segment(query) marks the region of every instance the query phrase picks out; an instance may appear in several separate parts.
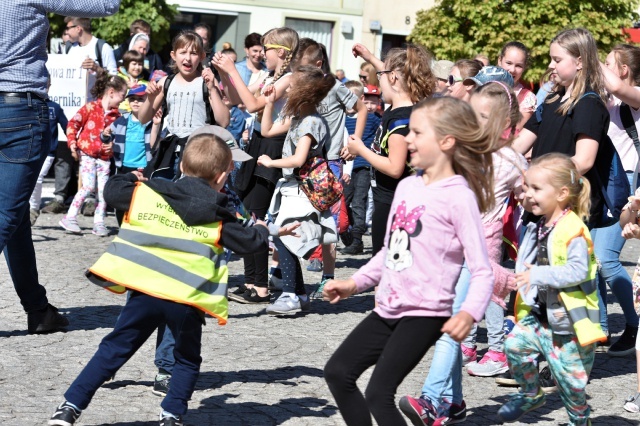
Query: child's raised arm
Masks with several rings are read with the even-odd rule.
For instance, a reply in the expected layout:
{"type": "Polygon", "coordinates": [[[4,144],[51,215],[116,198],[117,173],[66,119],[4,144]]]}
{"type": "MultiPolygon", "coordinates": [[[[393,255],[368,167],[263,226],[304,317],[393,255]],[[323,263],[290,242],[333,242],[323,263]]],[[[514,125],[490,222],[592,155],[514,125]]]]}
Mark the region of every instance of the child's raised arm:
{"type": "Polygon", "coordinates": [[[604,76],[605,87],[609,92],[628,105],[636,109],[640,108],[640,91],[635,87],[628,84],[619,78],[616,74],[601,63],[600,66],[604,76]]]}
{"type": "Polygon", "coordinates": [[[138,115],[138,120],[144,125],[151,121],[156,113],[161,107],[164,96],[163,89],[167,76],[157,82],[151,81],[147,86],[146,90],[147,98],[140,108],[138,115]]]}
{"type": "Polygon", "coordinates": [[[263,111],[261,123],[261,134],[266,137],[274,137],[285,133],[289,130],[291,122],[290,117],[284,117],[282,121],[275,123],[272,116],[273,114],[274,103],[276,99],[276,89],[272,84],[266,88],[264,94],[265,102],[265,107],[263,111]]]}
{"type": "Polygon", "coordinates": [[[230,111],[223,102],[218,89],[216,80],[212,70],[208,66],[202,71],[202,76],[207,86],[209,93],[209,99],[204,101],[210,103],[214,116],[216,124],[221,127],[226,128],[230,122],[230,111]]]}

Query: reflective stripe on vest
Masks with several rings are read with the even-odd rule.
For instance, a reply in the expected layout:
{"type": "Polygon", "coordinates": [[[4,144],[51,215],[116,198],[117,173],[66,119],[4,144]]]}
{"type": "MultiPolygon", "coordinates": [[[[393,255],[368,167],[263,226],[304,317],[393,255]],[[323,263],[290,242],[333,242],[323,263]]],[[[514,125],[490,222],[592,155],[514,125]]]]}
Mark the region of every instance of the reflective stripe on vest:
{"type": "MultiPolygon", "coordinates": [[[[550,266],[561,266],[566,264],[568,247],[571,241],[577,237],[583,238],[587,241],[589,260],[587,279],[578,285],[563,289],[559,289],[559,298],[562,302],[568,314],[579,342],[583,346],[607,339],[601,328],[600,323],[596,279],[597,265],[593,248],[593,244],[588,229],[575,213],[571,212],[560,220],[550,235],[551,253],[550,266]]],[[[529,313],[531,308],[523,303],[518,296],[516,302],[517,320],[521,319],[529,313]]]]}
{"type": "Polygon", "coordinates": [[[228,315],[227,292],[228,270],[225,263],[222,248],[218,243],[222,226],[220,222],[199,226],[187,226],[161,196],[142,183],[138,183],[133,196],[130,209],[125,217],[119,234],[100,258],[89,270],[94,276],[89,279],[114,293],[123,293],[127,288],[143,292],[152,296],[193,306],[217,318],[220,324],[225,324],[228,315]]]}

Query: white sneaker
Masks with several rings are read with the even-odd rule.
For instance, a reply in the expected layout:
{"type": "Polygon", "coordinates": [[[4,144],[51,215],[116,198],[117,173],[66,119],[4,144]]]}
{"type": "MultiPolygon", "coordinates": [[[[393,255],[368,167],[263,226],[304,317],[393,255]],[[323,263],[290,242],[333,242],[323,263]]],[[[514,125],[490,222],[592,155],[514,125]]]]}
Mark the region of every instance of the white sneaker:
{"type": "Polygon", "coordinates": [[[81,229],[78,224],[76,218],[69,218],[65,217],[59,221],[59,225],[65,229],[67,231],[74,234],[81,234],[81,229]]]}
{"type": "Polygon", "coordinates": [[[100,237],[105,237],[109,235],[109,231],[104,224],[105,223],[95,223],[93,228],[92,233],[100,237]]]}
{"type": "Polygon", "coordinates": [[[302,311],[302,308],[300,298],[294,295],[292,296],[289,294],[282,294],[280,297],[266,308],[266,313],[272,315],[294,315],[302,311]]]}

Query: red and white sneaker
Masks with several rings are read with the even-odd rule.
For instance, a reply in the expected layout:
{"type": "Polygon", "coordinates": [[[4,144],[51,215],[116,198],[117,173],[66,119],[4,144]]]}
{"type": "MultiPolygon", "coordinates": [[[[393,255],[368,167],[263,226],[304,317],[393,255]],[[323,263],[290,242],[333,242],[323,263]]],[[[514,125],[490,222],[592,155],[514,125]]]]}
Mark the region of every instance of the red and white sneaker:
{"type": "Polygon", "coordinates": [[[431,401],[426,395],[423,395],[418,398],[414,398],[410,396],[404,396],[400,399],[399,406],[400,410],[409,418],[414,426],[431,426],[433,421],[436,417],[436,410],[431,401]]]}
{"type": "Polygon", "coordinates": [[[462,422],[466,420],[467,414],[466,404],[463,399],[460,405],[455,404],[451,404],[448,409],[439,409],[437,416],[432,425],[435,426],[443,426],[450,425],[462,422]]]}
{"type": "Polygon", "coordinates": [[[462,354],[462,365],[465,365],[471,362],[475,362],[477,359],[477,350],[475,346],[471,348],[472,347],[468,347],[463,344],[460,345],[460,346],[462,354]]]}

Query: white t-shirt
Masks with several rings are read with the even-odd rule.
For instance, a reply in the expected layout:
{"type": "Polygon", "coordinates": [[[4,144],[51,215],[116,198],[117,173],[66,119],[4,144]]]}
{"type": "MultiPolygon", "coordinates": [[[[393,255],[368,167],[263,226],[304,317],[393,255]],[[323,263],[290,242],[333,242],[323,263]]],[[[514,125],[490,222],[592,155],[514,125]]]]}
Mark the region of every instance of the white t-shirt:
{"type": "MultiPolygon", "coordinates": [[[[98,40],[94,35],[88,44],[81,46],[76,43],[73,44],[68,53],[69,57],[69,61],[77,62],[78,66],[87,58],[87,56],[96,61],[97,61],[96,52],[96,45],[98,40]]],[[[105,43],[102,49],[101,54],[102,67],[106,69],[111,75],[117,75],[117,65],[113,51],[113,48],[107,43],[105,43]]]]}
{"type": "Polygon", "coordinates": [[[184,82],[175,77],[171,82],[167,91],[167,104],[168,110],[167,115],[164,121],[170,133],[176,135],[181,138],[189,136],[194,130],[203,126],[206,124],[206,108],[203,91],[203,77],[198,77],[188,83],[184,82]]]}
{"type": "MultiPolygon", "coordinates": [[[[635,171],[636,165],[638,161],[638,153],[633,141],[628,135],[623,125],[620,115],[620,106],[622,102],[617,97],[613,97],[608,107],[610,118],[609,128],[607,133],[616,149],[623,165],[625,171],[635,171]]],[[[636,110],[630,108],[632,116],[637,129],[640,121],[640,110],[636,110]]],[[[640,90],[640,87],[635,87],[636,90],[640,90]]]]}

